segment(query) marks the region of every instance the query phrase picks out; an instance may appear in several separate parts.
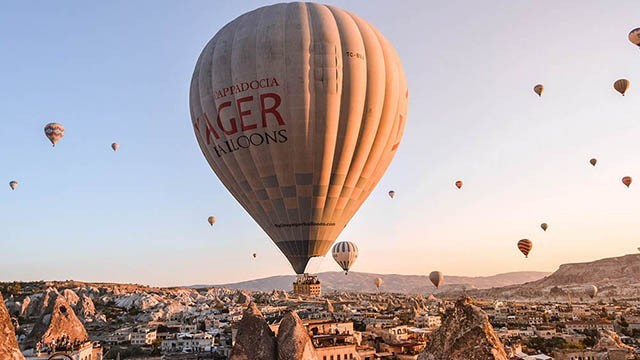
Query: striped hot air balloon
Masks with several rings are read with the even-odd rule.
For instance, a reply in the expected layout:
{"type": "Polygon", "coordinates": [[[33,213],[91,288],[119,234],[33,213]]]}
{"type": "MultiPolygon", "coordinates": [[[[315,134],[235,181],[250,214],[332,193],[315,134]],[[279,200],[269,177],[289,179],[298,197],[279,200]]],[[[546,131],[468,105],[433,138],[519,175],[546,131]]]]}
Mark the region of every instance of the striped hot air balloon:
{"type": "Polygon", "coordinates": [[[524,254],[527,259],[528,257],[528,255],[532,248],[532,244],[533,245],[531,241],[527,239],[521,239],[523,240],[519,240],[517,244],[518,249],[524,254]]]}
{"type": "Polygon", "coordinates": [[[626,176],[622,178],[622,183],[629,188],[631,183],[632,183],[632,178],[630,176],[626,176]]]}
{"type": "Polygon", "coordinates": [[[630,42],[639,47],[640,47],[640,28],[635,28],[628,34],[628,38],[630,42]]]}
{"type": "Polygon", "coordinates": [[[614,82],[614,89],[624,96],[629,87],[630,83],[629,80],[625,79],[620,79],[614,82]]]}
{"type": "Polygon", "coordinates": [[[537,94],[540,98],[544,90],[544,86],[541,84],[536,84],[533,89],[536,94],[537,94]]]}
{"type": "Polygon", "coordinates": [[[443,280],[443,274],[439,271],[433,271],[429,274],[429,278],[433,285],[438,289],[443,280]]]}
{"type": "Polygon", "coordinates": [[[63,125],[56,123],[48,123],[50,124],[45,125],[44,130],[46,136],[55,148],[56,143],[64,136],[65,129],[63,125]]]}
{"type": "Polygon", "coordinates": [[[459,180],[455,182],[455,186],[459,189],[461,189],[462,185],[463,187],[463,182],[459,180]]]}
{"type": "Polygon", "coordinates": [[[337,243],[333,246],[332,253],[334,259],[338,264],[345,272],[345,276],[346,275],[358,256],[358,248],[354,243],[346,241],[342,241],[337,243]]]}
{"type": "Polygon", "coordinates": [[[261,7],[240,16],[223,27],[203,49],[194,70],[190,91],[191,122],[202,153],[215,173],[234,197],[270,237],[289,261],[296,273],[303,274],[311,258],[325,255],[348,223],[373,190],[389,166],[398,148],[407,121],[408,87],[399,57],[387,39],[369,23],[354,14],[335,7],[314,3],[292,2],[261,7]]]}

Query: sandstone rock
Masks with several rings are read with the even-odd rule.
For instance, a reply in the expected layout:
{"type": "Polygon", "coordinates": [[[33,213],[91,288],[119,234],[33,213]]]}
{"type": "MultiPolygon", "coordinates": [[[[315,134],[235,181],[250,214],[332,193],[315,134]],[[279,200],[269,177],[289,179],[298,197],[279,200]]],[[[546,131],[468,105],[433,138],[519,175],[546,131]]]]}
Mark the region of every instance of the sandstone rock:
{"type": "Polygon", "coordinates": [[[334,312],[334,308],[333,305],[329,299],[326,299],[326,311],[332,313],[334,312]]]}
{"type": "Polygon", "coordinates": [[[19,348],[16,338],[14,327],[7,309],[4,304],[2,294],[0,294],[0,359],[7,360],[25,360],[19,348]]]}
{"type": "Polygon", "coordinates": [[[78,303],[77,304],[75,309],[77,314],[86,321],[87,319],[94,318],[96,314],[95,306],[92,300],[86,294],[82,294],[78,303]]]}
{"type": "Polygon", "coordinates": [[[70,342],[78,341],[83,342],[89,339],[88,335],[84,327],[76,315],[64,296],[58,296],[53,303],[51,307],[51,312],[43,315],[36,323],[28,338],[29,344],[32,345],[41,340],[46,344],[50,344],[54,340],[59,344],[61,338],[68,337],[70,342]]]}
{"type": "Polygon", "coordinates": [[[254,303],[250,303],[244,313],[239,325],[235,343],[231,352],[230,360],[277,360],[276,337],[259,310],[254,303]]]}
{"type": "Polygon", "coordinates": [[[440,328],[433,333],[426,349],[417,359],[421,360],[508,360],[503,345],[493,330],[486,314],[479,308],[471,304],[469,298],[464,298],[457,301],[454,307],[448,310],[440,328]]]}
{"type": "Polygon", "coordinates": [[[284,316],[279,326],[277,339],[278,343],[278,360],[316,360],[315,350],[308,333],[300,318],[295,311],[289,311],[284,316]]]}

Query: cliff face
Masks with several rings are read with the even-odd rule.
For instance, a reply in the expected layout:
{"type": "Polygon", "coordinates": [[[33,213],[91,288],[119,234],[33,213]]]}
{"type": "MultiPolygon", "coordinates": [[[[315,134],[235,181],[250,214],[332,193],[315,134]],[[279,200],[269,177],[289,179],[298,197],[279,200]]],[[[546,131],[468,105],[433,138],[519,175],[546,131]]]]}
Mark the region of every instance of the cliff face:
{"type": "Polygon", "coordinates": [[[57,296],[52,303],[50,312],[43,314],[37,322],[29,335],[31,345],[41,340],[46,344],[50,344],[54,339],[58,345],[63,337],[68,337],[70,342],[78,341],[83,342],[89,339],[88,335],[84,327],[76,315],[64,296],[57,296]]]}
{"type": "Polygon", "coordinates": [[[424,352],[419,356],[418,360],[508,360],[503,345],[495,333],[485,313],[479,308],[471,304],[469,298],[464,298],[457,301],[454,308],[448,310],[441,327],[432,334],[428,345],[424,352]]]}
{"type": "Polygon", "coordinates": [[[2,294],[0,294],[0,359],[7,360],[25,360],[20,350],[16,339],[15,330],[8,311],[5,306],[2,294]]]}
{"type": "Polygon", "coordinates": [[[545,278],[529,284],[535,287],[541,287],[565,285],[580,284],[602,284],[606,283],[612,285],[635,284],[640,283],[640,254],[632,254],[619,257],[602,259],[596,261],[583,263],[564,264],[559,267],[557,271],[545,278]]]}
{"type": "Polygon", "coordinates": [[[278,360],[316,360],[315,350],[308,333],[305,327],[296,312],[290,310],[283,318],[279,326],[277,339],[278,343],[278,360]]]}

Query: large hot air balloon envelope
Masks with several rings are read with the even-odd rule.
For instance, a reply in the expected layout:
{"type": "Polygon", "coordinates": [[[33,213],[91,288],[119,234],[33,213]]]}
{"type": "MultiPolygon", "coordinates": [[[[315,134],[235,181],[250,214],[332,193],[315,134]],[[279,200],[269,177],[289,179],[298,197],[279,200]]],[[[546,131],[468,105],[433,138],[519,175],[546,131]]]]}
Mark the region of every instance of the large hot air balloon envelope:
{"type": "Polygon", "coordinates": [[[389,197],[393,199],[395,195],[395,191],[392,190],[388,192],[389,197]]]}
{"type": "Polygon", "coordinates": [[[334,259],[338,264],[345,272],[346,275],[350,268],[355,262],[357,258],[358,254],[358,248],[354,243],[346,241],[342,241],[337,243],[333,246],[332,253],[334,259]]]}
{"type": "Polygon", "coordinates": [[[370,24],[353,14],[331,6],[297,2],[263,7],[240,16],[222,28],[204,48],[196,65],[191,83],[190,104],[192,122],[200,148],[213,170],[230,192],[271,238],[290,262],[296,273],[303,273],[310,258],[325,255],[348,222],[375,187],[396,153],[406,124],[408,91],[405,76],[397,54],[388,41],[370,24]]]}
{"type": "Polygon", "coordinates": [[[629,189],[631,182],[632,184],[632,178],[630,176],[626,176],[622,178],[622,183],[628,187],[629,189]]]}
{"type": "Polygon", "coordinates": [[[114,152],[116,152],[118,150],[119,146],[119,144],[114,142],[114,143],[111,144],[111,147],[114,152]]]}
{"type": "Polygon", "coordinates": [[[540,98],[544,90],[544,86],[541,84],[536,84],[533,89],[536,94],[537,94],[540,98]]]}
{"type": "Polygon", "coordinates": [[[213,216],[209,216],[208,218],[208,222],[212,227],[215,224],[216,220],[217,219],[213,216]]]}
{"type": "Polygon", "coordinates": [[[625,79],[620,79],[614,82],[614,89],[624,96],[629,87],[630,83],[629,80],[625,79]]]}
{"type": "Polygon", "coordinates": [[[628,36],[629,41],[635,45],[640,47],[640,28],[636,28],[631,31],[628,36]]]}
{"type": "Polygon", "coordinates": [[[17,188],[18,184],[18,182],[16,181],[11,181],[10,180],[9,185],[12,190],[15,190],[17,188]]]}
{"type": "Polygon", "coordinates": [[[455,182],[455,186],[459,189],[463,186],[463,182],[459,180],[455,182]]]}
{"type": "Polygon", "coordinates": [[[521,239],[523,240],[519,240],[517,244],[518,249],[527,257],[532,248],[532,244],[533,245],[531,241],[527,239],[521,239]]]}
{"type": "Polygon", "coordinates": [[[588,285],[585,289],[585,294],[589,296],[591,297],[589,298],[593,298],[597,295],[598,291],[598,288],[594,285],[588,285]]]}
{"type": "Polygon", "coordinates": [[[55,148],[56,143],[64,136],[65,129],[63,128],[65,127],[60,124],[56,123],[50,123],[46,125],[45,124],[44,131],[46,136],[50,141],[55,148]]]}
{"type": "Polygon", "coordinates": [[[597,162],[597,159],[593,158],[591,159],[589,160],[591,161],[589,161],[592,166],[596,166],[597,162]]]}
{"type": "Polygon", "coordinates": [[[379,277],[374,280],[374,285],[375,285],[378,290],[383,283],[383,279],[379,277]]]}
{"type": "Polygon", "coordinates": [[[438,289],[443,280],[443,274],[439,271],[433,271],[429,274],[429,278],[433,285],[438,289]]]}
{"type": "Polygon", "coordinates": [[[547,232],[546,231],[548,227],[548,224],[546,223],[542,223],[540,226],[543,230],[543,231],[547,232]]]}

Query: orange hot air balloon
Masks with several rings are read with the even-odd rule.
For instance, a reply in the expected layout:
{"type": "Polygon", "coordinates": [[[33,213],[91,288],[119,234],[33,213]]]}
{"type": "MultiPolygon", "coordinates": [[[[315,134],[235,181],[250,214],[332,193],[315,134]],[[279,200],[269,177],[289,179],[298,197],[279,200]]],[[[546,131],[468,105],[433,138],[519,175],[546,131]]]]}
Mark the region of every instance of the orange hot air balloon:
{"type": "Polygon", "coordinates": [[[547,223],[542,223],[540,226],[543,230],[543,231],[547,232],[546,231],[548,227],[547,223]]]}
{"type": "Polygon", "coordinates": [[[591,159],[589,160],[591,161],[589,161],[592,166],[596,166],[597,162],[597,159],[593,158],[591,159]]]}
{"type": "Polygon", "coordinates": [[[632,178],[630,176],[626,176],[622,178],[622,183],[628,187],[629,189],[631,182],[632,184],[632,178]]]}
{"type": "Polygon", "coordinates": [[[540,98],[544,90],[544,86],[542,84],[538,84],[533,87],[534,91],[540,98]]]}
{"type": "Polygon", "coordinates": [[[335,7],[314,3],[293,2],[262,7],[242,15],[222,28],[204,48],[195,66],[190,89],[190,107],[192,124],[201,150],[214,172],[235,198],[270,237],[290,262],[296,273],[301,274],[312,257],[324,256],[350,220],[370,194],[390,164],[398,148],[406,124],[408,97],[407,82],[397,53],[380,32],[360,17],[335,7]]]}
{"type": "Polygon", "coordinates": [[[215,224],[216,220],[217,219],[213,216],[209,216],[208,218],[208,222],[212,227],[215,224]]]}
{"type": "Polygon", "coordinates": [[[636,28],[631,31],[628,36],[629,41],[635,45],[640,47],[640,28],[636,28]]]}
{"type": "Polygon", "coordinates": [[[119,146],[119,144],[114,142],[114,143],[111,144],[111,147],[115,153],[118,150],[119,146]]]}
{"type": "Polygon", "coordinates": [[[614,82],[614,89],[624,96],[629,87],[630,83],[629,80],[625,79],[620,79],[614,82]]]}
{"type": "Polygon", "coordinates": [[[50,124],[45,125],[44,130],[46,136],[55,148],[56,143],[64,136],[65,129],[63,125],[56,123],[48,123],[50,124]]]}
{"type": "Polygon", "coordinates": [[[463,182],[459,180],[455,182],[455,186],[459,189],[461,189],[462,185],[463,187],[463,182]]]}
{"type": "Polygon", "coordinates": [[[532,244],[533,245],[531,241],[527,239],[523,239],[519,241],[518,240],[517,246],[520,251],[528,258],[528,255],[532,248],[532,244]]]}

